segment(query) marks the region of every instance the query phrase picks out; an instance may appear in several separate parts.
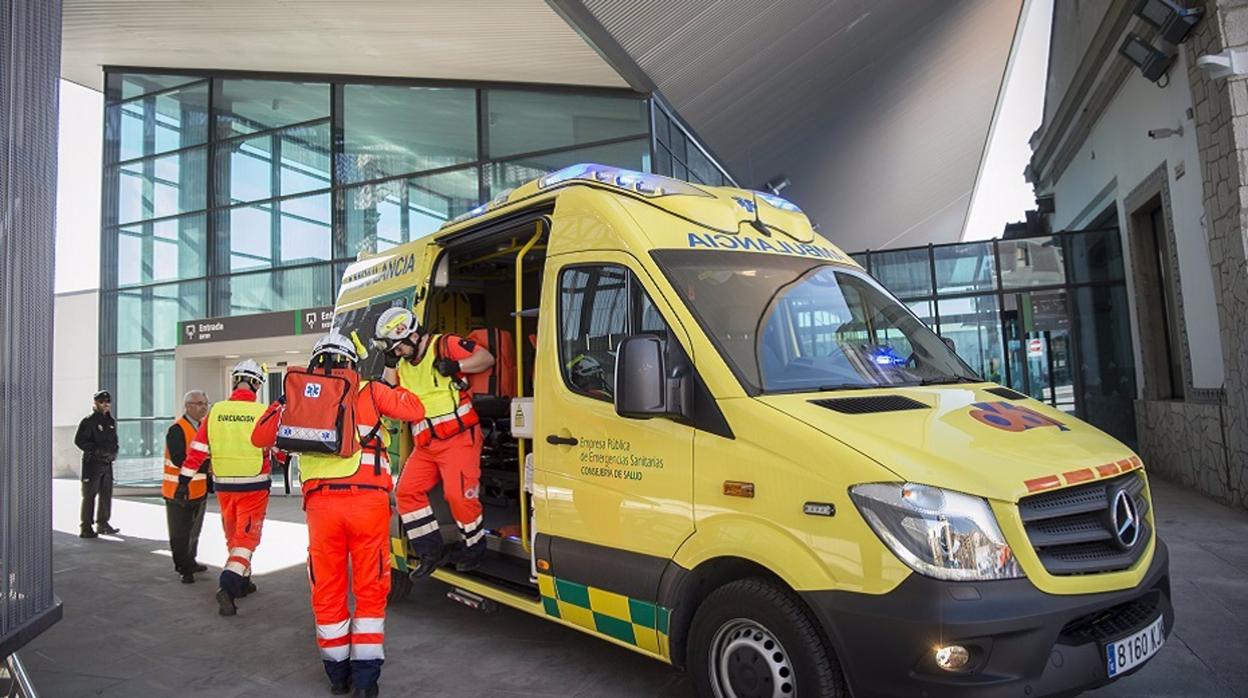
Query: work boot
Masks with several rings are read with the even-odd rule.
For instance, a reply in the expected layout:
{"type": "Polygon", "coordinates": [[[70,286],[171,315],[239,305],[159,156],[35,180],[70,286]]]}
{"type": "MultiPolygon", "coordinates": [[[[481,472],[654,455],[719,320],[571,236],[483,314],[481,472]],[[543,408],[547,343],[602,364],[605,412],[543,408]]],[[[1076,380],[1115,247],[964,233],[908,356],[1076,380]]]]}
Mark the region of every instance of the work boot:
{"type": "Polygon", "coordinates": [[[379,694],[379,686],[375,684],[366,688],[357,688],[354,694],[354,698],[376,698],[379,694]]]}
{"type": "Polygon", "coordinates": [[[121,529],[114,527],[107,523],[97,524],[97,530],[99,534],[105,534],[112,535],[120,533],[121,529]]]}
{"type": "Polygon", "coordinates": [[[242,593],[238,596],[241,598],[245,597],[256,592],[257,588],[255,584],[248,577],[246,580],[246,586],[244,587],[242,593]]]}
{"type": "Polygon", "coordinates": [[[195,582],[195,577],[194,579],[193,573],[185,572],[181,574],[181,583],[186,584],[190,584],[195,582]]]}
{"type": "Polygon", "coordinates": [[[345,695],[351,692],[351,685],[349,679],[338,682],[331,682],[330,689],[331,694],[338,695],[345,695]]]}
{"type": "Polygon", "coordinates": [[[483,563],[487,549],[487,545],[482,541],[477,544],[467,548],[461,548],[456,551],[455,560],[455,564],[457,572],[468,572],[477,569],[483,563]]]}
{"type": "Polygon", "coordinates": [[[86,539],[91,539],[98,538],[98,534],[91,528],[83,528],[80,533],[80,537],[86,539]]]}
{"type": "Polygon", "coordinates": [[[442,565],[446,558],[445,550],[437,554],[418,555],[416,564],[409,572],[409,577],[413,580],[419,579],[427,576],[433,573],[438,567],[442,565]]]}
{"type": "Polygon", "coordinates": [[[194,562],[192,566],[192,572],[199,573],[206,572],[208,569],[208,567],[198,562],[194,562]]]}
{"type": "Polygon", "coordinates": [[[233,597],[224,589],[219,589],[215,596],[219,606],[219,614],[223,616],[234,616],[237,612],[233,597]]]}

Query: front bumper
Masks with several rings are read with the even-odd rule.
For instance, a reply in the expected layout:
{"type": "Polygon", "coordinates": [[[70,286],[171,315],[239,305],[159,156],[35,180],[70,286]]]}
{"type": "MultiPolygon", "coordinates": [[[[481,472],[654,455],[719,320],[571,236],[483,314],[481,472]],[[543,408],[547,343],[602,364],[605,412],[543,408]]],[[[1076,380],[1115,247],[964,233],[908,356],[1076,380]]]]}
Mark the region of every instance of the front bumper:
{"type": "Polygon", "coordinates": [[[1158,538],[1153,560],[1141,584],[1128,590],[1080,595],[1053,595],[1040,591],[1027,579],[974,583],[941,581],[913,574],[892,592],[880,596],[834,591],[808,592],[801,594],[828,631],[854,696],[908,696],[937,697],[1022,696],[1028,697],[1072,695],[1108,683],[1104,644],[1141,630],[1162,614],[1167,638],[1174,625],[1174,613],[1171,605],[1167,546],[1158,538]],[[934,664],[933,651],[938,645],[956,643],[967,647],[972,657],[968,670],[956,674],[942,670],[934,664]]]}

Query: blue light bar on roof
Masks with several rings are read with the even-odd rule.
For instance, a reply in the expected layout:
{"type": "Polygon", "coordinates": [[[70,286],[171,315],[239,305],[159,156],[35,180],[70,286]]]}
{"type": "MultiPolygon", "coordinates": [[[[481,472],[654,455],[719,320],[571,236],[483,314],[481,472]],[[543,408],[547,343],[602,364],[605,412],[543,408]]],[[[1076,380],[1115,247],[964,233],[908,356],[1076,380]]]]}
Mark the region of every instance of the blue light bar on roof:
{"type": "Polygon", "coordinates": [[[799,213],[803,213],[800,208],[786,199],[772,194],[755,191],[756,196],[771,206],[777,208],[784,210],[799,213]]]}
{"type": "Polygon", "coordinates": [[[648,197],[657,197],[671,195],[711,196],[710,194],[686,182],[662,176],[613,167],[588,163],[581,163],[561,169],[542,178],[538,182],[539,189],[546,189],[562,183],[576,180],[594,182],[622,189],[648,197]]]}

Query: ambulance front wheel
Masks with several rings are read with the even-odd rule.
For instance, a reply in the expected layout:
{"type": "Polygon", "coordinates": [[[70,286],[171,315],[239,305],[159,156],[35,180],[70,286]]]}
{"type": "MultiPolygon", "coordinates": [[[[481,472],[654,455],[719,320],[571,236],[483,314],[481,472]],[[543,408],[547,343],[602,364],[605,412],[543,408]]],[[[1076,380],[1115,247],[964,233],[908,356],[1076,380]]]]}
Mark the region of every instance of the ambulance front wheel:
{"type": "Polygon", "coordinates": [[[391,579],[391,584],[387,599],[388,603],[396,603],[404,600],[408,595],[412,589],[413,583],[407,573],[396,569],[392,567],[390,571],[391,579]]]}
{"type": "Polygon", "coordinates": [[[689,631],[687,647],[687,666],[701,698],[836,698],[849,695],[840,670],[812,615],[791,592],[766,579],[745,579],[730,583],[711,593],[698,608],[689,631]]]}

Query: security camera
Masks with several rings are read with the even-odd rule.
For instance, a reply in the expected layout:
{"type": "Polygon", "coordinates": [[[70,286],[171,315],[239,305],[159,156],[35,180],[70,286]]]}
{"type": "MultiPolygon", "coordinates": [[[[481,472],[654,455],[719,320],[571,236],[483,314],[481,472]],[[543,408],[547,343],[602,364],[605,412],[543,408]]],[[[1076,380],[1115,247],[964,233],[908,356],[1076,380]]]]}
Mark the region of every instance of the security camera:
{"type": "Polygon", "coordinates": [[[1149,139],[1161,139],[1168,138],[1172,136],[1182,136],[1184,131],[1181,125],[1176,128],[1167,128],[1151,129],[1147,132],[1149,139]]]}

